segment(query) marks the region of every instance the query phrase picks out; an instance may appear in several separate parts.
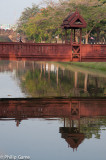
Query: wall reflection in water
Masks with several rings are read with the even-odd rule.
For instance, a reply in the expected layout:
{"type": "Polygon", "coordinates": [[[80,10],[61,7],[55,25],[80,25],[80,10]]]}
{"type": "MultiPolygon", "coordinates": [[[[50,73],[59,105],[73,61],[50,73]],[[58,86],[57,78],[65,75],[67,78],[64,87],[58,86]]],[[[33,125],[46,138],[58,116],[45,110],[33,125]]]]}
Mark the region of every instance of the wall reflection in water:
{"type": "Polygon", "coordinates": [[[17,85],[19,85],[21,89],[26,95],[26,96],[33,97],[58,97],[62,96],[69,97],[105,97],[106,95],[106,74],[102,72],[97,72],[94,70],[90,70],[73,66],[73,65],[61,63],[57,63],[51,62],[52,63],[45,62],[17,61],[1,61],[0,66],[0,72],[4,72],[8,71],[13,73],[12,76],[15,81],[18,81],[17,85]]]}
{"type": "Polygon", "coordinates": [[[96,136],[94,137],[100,139],[101,130],[105,128],[106,128],[106,100],[105,98],[91,99],[85,98],[81,98],[63,99],[57,98],[47,99],[43,98],[41,99],[1,99],[0,102],[0,120],[3,121],[8,121],[12,120],[16,121],[16,126],[20,128],[20,124],[23,120],[27,120],[31,118],[42,118],[46,120],[50,120],[50,121],[55,118],[58,118],[59,120],[63,125],[63,127],[59,127],[59,134],[60,132],[62,138],[64,138],[66,142],[67,142],[69,147],[73,148],[73,150],[78,148],[79,145],[83,142],[85,138],[89,139],[92,138],[92,134],[96,136]]]}

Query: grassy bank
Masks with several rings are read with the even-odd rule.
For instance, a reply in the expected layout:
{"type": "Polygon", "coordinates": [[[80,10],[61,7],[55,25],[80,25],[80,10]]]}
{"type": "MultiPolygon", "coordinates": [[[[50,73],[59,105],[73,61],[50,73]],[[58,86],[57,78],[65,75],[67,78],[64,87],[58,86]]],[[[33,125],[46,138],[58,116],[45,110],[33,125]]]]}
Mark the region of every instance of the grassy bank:
{"type": "Polygon", "coordinates": [[[72,65],[79,66],[81,67],[94,69],[99,70],[106,71],[106,62],[71,62],[72,65]]]}
{"type": "Polygon", "coordinates": [[[51,61],[47,62],[48,63],[53,64],[56,66],[57,66],[63,70],[67,69],[68,70],[75,72],[79,72],[84,74],[88,74],[99,77],[106,77],[106,61],[104,64],[104,68],[103,66],[103,62],[102,65],[100,65],[101,67],[96,68],[94,67],[93,67],[89,66],[91,67],[86,66],[86,68],[84,65],[80,66],[81,61],[80,63],[75,63],[77,62],[73,63],[75,62],[49,62],[51,61]]]}

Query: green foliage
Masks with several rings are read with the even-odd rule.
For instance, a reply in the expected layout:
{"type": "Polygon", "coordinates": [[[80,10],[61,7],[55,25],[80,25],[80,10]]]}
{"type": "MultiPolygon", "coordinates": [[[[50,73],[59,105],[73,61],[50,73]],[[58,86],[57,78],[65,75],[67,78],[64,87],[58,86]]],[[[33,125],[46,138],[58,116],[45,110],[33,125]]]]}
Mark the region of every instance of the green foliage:
{"type": "Polygon", "coordinates": [[[24,27],[29,20],[30,19],[35,16],[36,16],[36,15],[39,11],[39,7],[37,5],[33,4],[31,8],[29,7],[25,8],[23,12],[22,13],[21,17],[19,18],[18,23],[17,31],[19,32],[23,32],[23,25],[24,27]]]}
{"type": "Polygon", "coordinates": [[[106,129],[106,118],[104,117],[100,117],[96,118],[82,118],[80,121],[80,131],[86,135],[84,136],[88,139],[92,138],[93,134],[96,139],[100,139],[100,134],[102,130],[106,130],[105,127],[106,129]]]}
{"type": "Polygon", "coordinates": [[[44,41],[47,42],[56,41],[56,39],[57,35],[59,39],[63,39],[62,38],[64,35],[60,27],[65,17],[71,12],[75,12],[76,8],[77,8],[81,15],[83,16],[87,23],[87,28],[83,30],[83,36],[88,36],[92,33],[95,37],[96,32],[103,37],[105,36],[106,26],[106,20],[105,16],[106,12],[106,5],[105,0],[87,0],[89,1],[83,0],[66,0],[62,1],[60,0],[58,4],[52,3],[54,2],[48,3],[47,4],[45,8],[43,8],[39,9],[39,7],[35,5],[32,5],[32,8],[26,8],[22,14],[22,15],[19,20],[18,31],[20,31],[26,34],[28,39],[30,40],[34,40],[36,42],[40,42],[44,41]]]}

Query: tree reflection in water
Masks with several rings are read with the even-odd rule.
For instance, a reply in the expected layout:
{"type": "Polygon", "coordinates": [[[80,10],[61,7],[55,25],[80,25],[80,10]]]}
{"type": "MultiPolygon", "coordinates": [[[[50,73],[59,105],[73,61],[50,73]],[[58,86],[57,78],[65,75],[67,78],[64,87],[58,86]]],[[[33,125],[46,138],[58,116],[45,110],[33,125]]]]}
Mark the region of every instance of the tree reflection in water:
{"type": "Polygon", "coordinates": [[[30,97],[45,97],[52,96],[58,97],[62,96],[69,97],[103,97],[105,96],[106,88],[106,75],[95,71],[94,72],[85,70],[86,71],[84,71],[79,68],[74,68],[71,64],[71,68],[67,69],[64,65],[57,63],[37,62],[30,62],[20,61],[14,62],[16,61],[11,61],[9,62],[5,62],[0,65],[1,71],[5,70],[4,71],[8,70],[12,71],[15,70],[17,79],[19,79],[19,84],[23,91],[28,93],[30,97]]]}
{"type": "Polygon", "coordinates": [[[67,69],[62,63],[52,63],[54,62],[49,63],[45,62],[17,61],[1,61],[0,66],[0,70],[1,72],[5,71],[9,71],[13,72],[13,69],[16,73],[15,77],[16,75],[15,81],[17,78],[19,84],[23,91],[24,92],[31,97],[54,97],[52,96],[58,97],[62,96],[69,97],[103,97],[105,96],[106,88],[106,75],[101,73],[98,74],[98,73],[86,70],[84,71],[79,68],[76,69],[76,68],[71,65],[70,66],[72,67],[67,69]]]}

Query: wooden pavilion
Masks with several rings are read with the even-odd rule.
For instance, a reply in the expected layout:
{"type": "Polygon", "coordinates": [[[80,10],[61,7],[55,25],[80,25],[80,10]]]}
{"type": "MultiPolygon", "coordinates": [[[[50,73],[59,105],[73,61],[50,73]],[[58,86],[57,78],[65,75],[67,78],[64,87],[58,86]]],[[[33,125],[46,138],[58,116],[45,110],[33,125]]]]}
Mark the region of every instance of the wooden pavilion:
{"type": "Polygon", "coordinates": [[[81,47],[82,33],[82,28],[86,28],[87,24],[83,17],[81,16],[77,10],[75,11],[77,12],[74,12],[68,15],[68,17],[63,20],[63,25],[62,23],[61,28],[65,30],[65,44],[69,43],[67,41],[67,30],[70,29],[71,29],[71,38],[70,42],[72,49],[71,47],[72,52],[72,56],[71,58],[72,60],[75,59],[78,61],[82,60],[81,59],[81,53],[80,55],[81,51],[81,47]],[[78,33],[78,29],[79,30],[80,36],[79,35],[79,40],[76,40],[76,29],[78,33]],[[74,34],[74,36],[72,35],[74,34]],[[74,33],[73,32],[74,30],[74,33]]]}
{"type": "Polygon", "coordinates": [[[67,30],[70,29],[71,29],[71,44],[74,43],[76,43],[75,37],[76,33],[76,30],[79,29],[80,31],[80,39],[79,43],[81,43],[82,35],[82,28],[86,28],[87,24],[84,19],[79,13],[76,9],[76,12],[74,12],[68,15],[68,17],[63,20],[63,24],[61,25],[62,29],[65,29],[65,43],[67,43],[67,30]],[[73,29],[74,31],[74,39],[73,36],[73,29]]]}

